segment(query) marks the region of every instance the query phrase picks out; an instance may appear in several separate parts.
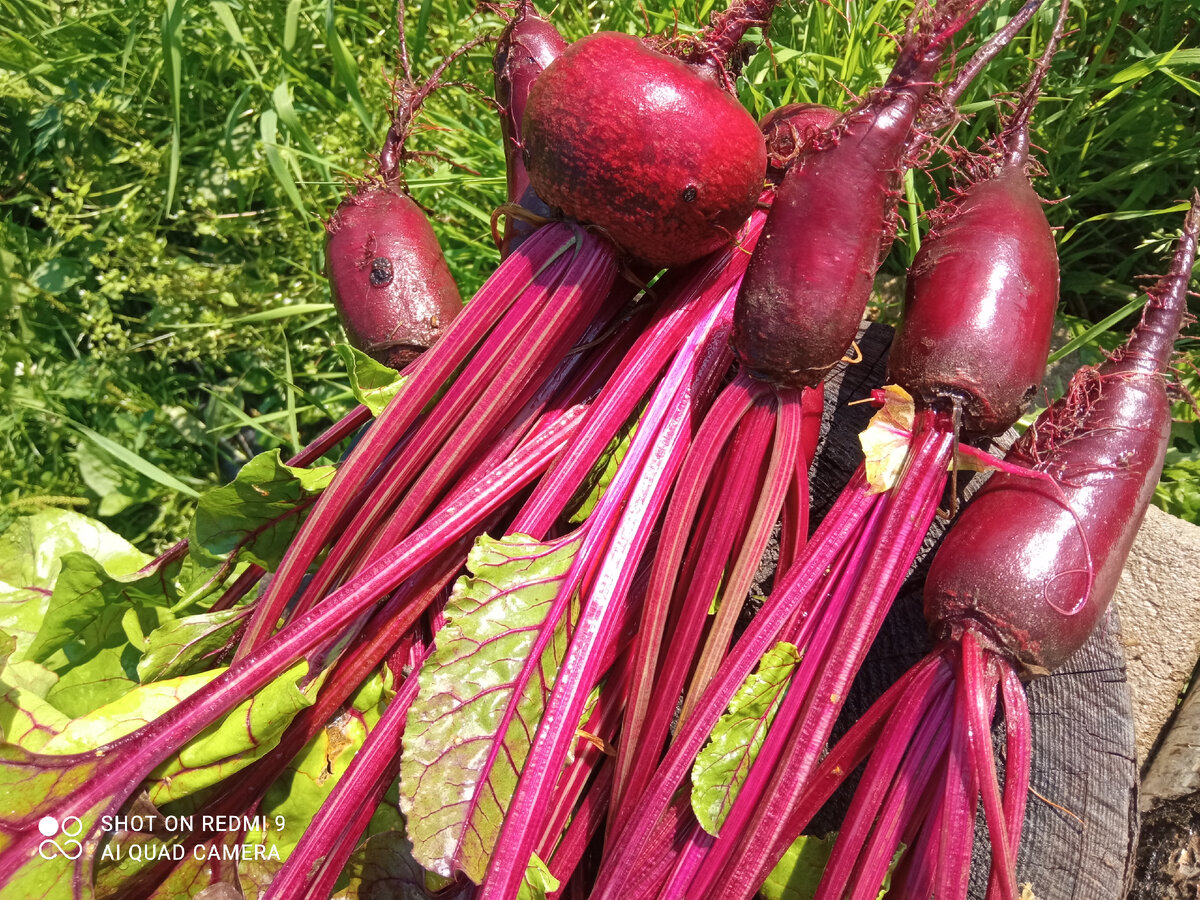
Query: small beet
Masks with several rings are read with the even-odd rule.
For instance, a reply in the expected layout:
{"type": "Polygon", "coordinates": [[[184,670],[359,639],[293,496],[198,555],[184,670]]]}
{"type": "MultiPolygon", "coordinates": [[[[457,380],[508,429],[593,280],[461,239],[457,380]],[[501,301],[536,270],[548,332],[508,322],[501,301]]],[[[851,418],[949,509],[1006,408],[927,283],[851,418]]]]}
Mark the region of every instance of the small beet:
{"type": "Polygon", "coordinates": [[[531,91],[524,124],[527,167],[536,193],[568,215],[601,228],[628,253],[653,264],[667,266],[688,262],[727,244],[756,205],[767,165],[764,138],[749,113],[716,83],[683,62],[653,50],[631,35],[601,32],[575,42],[537,78],[531,91]]]}
{"type": "MultiPolygon", "coordinates": [[[[506,159],[507,199],[540,217],[550,217],[553,211],[533,190],[524,164],[522,123],[531,87],[536,79],[567,47],[567,42],[553,25],[537,14],[532,5],[523,3],[501,34],[493,59],[494,92],[501,109],[500,119],[506,159]]],[[[507,257],[537,226],[511,215],[506,217],[504,233],[500,243],[501,259],[507,257]]]]}
{"type": "Polygon", "coordinates": [[[462,309],[460,296],[434,233],[424,213],[411,198],[388,187],[373,186],[360,191],[343,201],[327,223],[326,266],[334,302],[350,343],[391,368],[402,369],[434,343],[462,309]]]}

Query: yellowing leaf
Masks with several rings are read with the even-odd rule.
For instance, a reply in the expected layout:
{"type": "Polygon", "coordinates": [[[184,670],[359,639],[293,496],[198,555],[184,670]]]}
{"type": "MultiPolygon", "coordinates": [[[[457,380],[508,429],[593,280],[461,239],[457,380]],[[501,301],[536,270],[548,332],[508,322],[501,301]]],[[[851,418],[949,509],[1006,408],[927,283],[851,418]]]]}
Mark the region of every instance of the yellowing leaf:
{"type": "Polygon", "coordinates": [[[915,415],[915,406],[912,396],[898,385],[887,385],[882,389],[883,405],[873,417],[867,427],[860,435],[860,441],[865,457],[865,472],[872,493],[879,493],[891,489],[898,480],[908,454],[915,415]]]}
{"type": "MultiPolygon", "coordinates": [[[[915,418],[915,404],[911,395],[899,385],[886,385],[876,396],[882,396],[883,404],[860,436],[860,442],[865,456],[864,467],[871,493],[880,493],[891,489],[896,485],[905,465],[912,439],[912,431],[915,418]]],[[[985,452],[968,448],[958,452],[950,465],[961,471],[983,471],[990,467],[985,452]]]]}

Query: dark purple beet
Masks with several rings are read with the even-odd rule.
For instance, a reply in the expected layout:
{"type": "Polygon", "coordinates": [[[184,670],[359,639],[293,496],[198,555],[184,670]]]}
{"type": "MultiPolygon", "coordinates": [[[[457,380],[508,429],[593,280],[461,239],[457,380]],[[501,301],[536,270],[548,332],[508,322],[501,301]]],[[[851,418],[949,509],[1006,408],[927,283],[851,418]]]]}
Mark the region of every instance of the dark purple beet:
{"type": "Polygon", "coordinates": [[[400,370],[431,346],[462,309],[460,296],[435,235],[423,211],[407,196],[388,187],[370,186],[345,199],[326,224],[326,271],[331,284],[333,300],[350,343],[384,364],[400,370]]]}
{"type": "Polygon", "coordinates": [[[1081,646],[1106,611],[1120,573],[1154,491],[1168,443],[1171,419],[1165,376],[1174,342],[1186,311],[1186,294],[1200,227],[1200,197],[1196,196],[1168,274],[1152,289],[1140,323],[1121,350],[1098,368],[1085,368],[1075,375],[1065,397],[1047,410],[1009,451],[1006,461],[1041,471],[1061,485],[1061,493],[1043,480],[997,471],[964,511],[935,556],[925,587],[926,614],[940,635],[958,633],[967,622],[1025,668],[1027,674],[1055,669],[1081,646]],[[1063,503],[1075,510],[1077,522],[1063,503]]]}
{"type": "MultiPolygon", "coordinates": [[[[531,4],[522,4],[499,38],[493,60],[495,98],[502,108],[500,118],[506,161],[508,203],[518,204],[538,216],[549,217],[553,211],[532,189],[523,159],[522,124],[530,89],[535,80],[567,47],[567,42],[553,25],[538,15],[531,4]]],[[[531,233],[536,225],[508,215],[500,248],[502,260],[531,233]]]]}
{"type": "Polygon", "coordinates": [[[885,240],[884,231],[896,207],[894,184],[903,165],[905,146],[924,97],[933,85],[948,42],[979,5],[975,2],[939,4],[937,19],[908,36],[886,85],[838,121],[823,139],[803,153],[785,174],[738,298],[734,322],[734,346],[741,363],[758,377],[792,388],[817,385],[850,347],[866,307],[885,240]]]}
{"type": "Polygon", "coordinates": [[[759,121],[766,143],[768,164],[767,179],[778,184],[786,170],[800,155],[807,148],[815,144],[822,134],[838,119],[840,114],[832,108],[813,103],[792,103],[770,111],[759,121]]]}
{"type": "Polygon", "coordinates": [[[909,271],[903,320],[889,355],[889,376],[926,406],[955,395],[963,401],[963,433],[965,437],[1000,434],[1017,420],[1040,386],[1050,345],[1058,297],[1059,271],[1055,242],[1038,197],[1023,172],[1023,166],[1005,165],[996,177],[971,185],[942,211],[939,224],[927,235],[909,271]]]}
{"type": "MultiPolygon", "coordinates": [[[[1050,345],[1058,299],[1059,268],[1055,241],[1038,196],[1029,183],[1029,120],[1065,26],[1066,6],[1062,7],[1052,34],[1015,110],[985,153],[967,158],[968,167],[982,173],[930,215],[934,223],[908,272],[904,317],[889,356],[889,376],[926,406],[949,400],[961,401],[963,437],[997,436],[1015,423],[1040,386],[1050,345]]],[[[978,71],[978,58],[994,55],[990,40],[965,69],[978,71]]],[[[1027,4],[1021,13],[1027,19],[1033,4],[1027,4]]]]}
{"type": "Polygon", "coordinates": [[[568,215],[600,227],[628,253],[653,264],[667,266],[689,262],[727,243],[755,206],[762,188],[766,162],[764,138],[748,112],[714,81],[700,76],[689,65],[653,50],[631,35],[601,32],[576,41],[534,82],[524,123],[527,167],[536,193],[568,215]]]}

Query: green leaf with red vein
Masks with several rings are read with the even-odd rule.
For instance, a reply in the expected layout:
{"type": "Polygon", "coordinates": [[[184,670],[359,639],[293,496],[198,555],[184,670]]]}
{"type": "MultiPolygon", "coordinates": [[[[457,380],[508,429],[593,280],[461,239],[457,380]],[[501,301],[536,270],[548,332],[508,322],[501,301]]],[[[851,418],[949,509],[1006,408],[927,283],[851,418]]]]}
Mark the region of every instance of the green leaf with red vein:
{"type": "Polygon", "coordinates": [[[144,650],[136,668],[141,683],[174,678],[210,668],[213,662],[230,644],[240,623],[249,613],[244,609],[229,609],[199,614],[171,621],[149,633],[143,644],[144,650]]]}
{"type": "MultiPolygon", "coordinates": [[[[158,805],[177,800],[223,779],[271,750],[295,715],[313,702],[320,679],[300,688],[308,663],[301,663],[277,678],[221,720],[199,734],[153,773],[148,789],[151,800],[158,805]]],[[[41,753],[55,755],[79,753],[102,746],[132,732],[172,708],[213,680],[224,668],[138,686],[115,701],[70,722],[40,748],[41,753]]]]}
{"type": "Polygon", "coordinates": [[[256,456],[244,465],[233,482],[204,492],[199,499],[191,533],[192,548],[222,560],[239,548],[242,556],[270,571],[275,568],[298,531],[310,501],[332,481],[335,470],[333,466],[298,468],[284,465],[277,449],[256,456]]]}
{"type": "Polygon", "coordinates": [[[782,641],[764,655],[755,672],[747,678],[714,728],[710,740],[699,754],[692,770],[692,807],[699,823],[710,834],[716,835],[746,778],[784,695],[793,672],[802,656],[794,645],[782,641]]]}
{"type": "Polygon", "coordinates": [[[0,631],[0,733],[5,741],[35,752],[48,740],[64,728],[70,720],[44,699],[58,679],[54,673],[30,661],[13,661],[11,654],[17,639],[0,631]]]}
{"type": "Polygon", "coordinates": [[[546,544],[518,534],[497,539],[481,536],[469,554],[467,565],[472,574],[459,580],[447,605],[445,626],[437,635],[437,649],[419,671],[420,694],[408,713],[401,770],[401,803],[418,862],[444,877],[459,869],[476,883],[480,882],[569,640],[565,622],[560,622],[542,657],[532,667],[533,677],[522,680],[522,672],[541,627],[582,540],[573,535],[546,544]]]}

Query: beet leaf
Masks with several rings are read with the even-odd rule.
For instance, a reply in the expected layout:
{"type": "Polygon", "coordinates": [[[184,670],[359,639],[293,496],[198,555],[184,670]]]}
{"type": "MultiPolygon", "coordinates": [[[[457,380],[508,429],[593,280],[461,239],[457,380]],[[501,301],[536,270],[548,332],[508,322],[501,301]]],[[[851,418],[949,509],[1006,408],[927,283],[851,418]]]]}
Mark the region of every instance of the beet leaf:
{"type": "Polygon", "coordinates": [[[409,713],[401,772],[401,800],[416,858],[426,867],[448,878],[459,869],[477,883],[482,879],[504,815],[565,651],[568,637],[565,619],[553,623],[554,634],[529,678],[530,652],[582,541],[574,534],[546,544],[517,534],[498,539],[480,537],[467,558],[471,575],[459,580],[445,610],[446,621],[437,638],[437,649],[420,670],[420,694],[409,713]]]}

